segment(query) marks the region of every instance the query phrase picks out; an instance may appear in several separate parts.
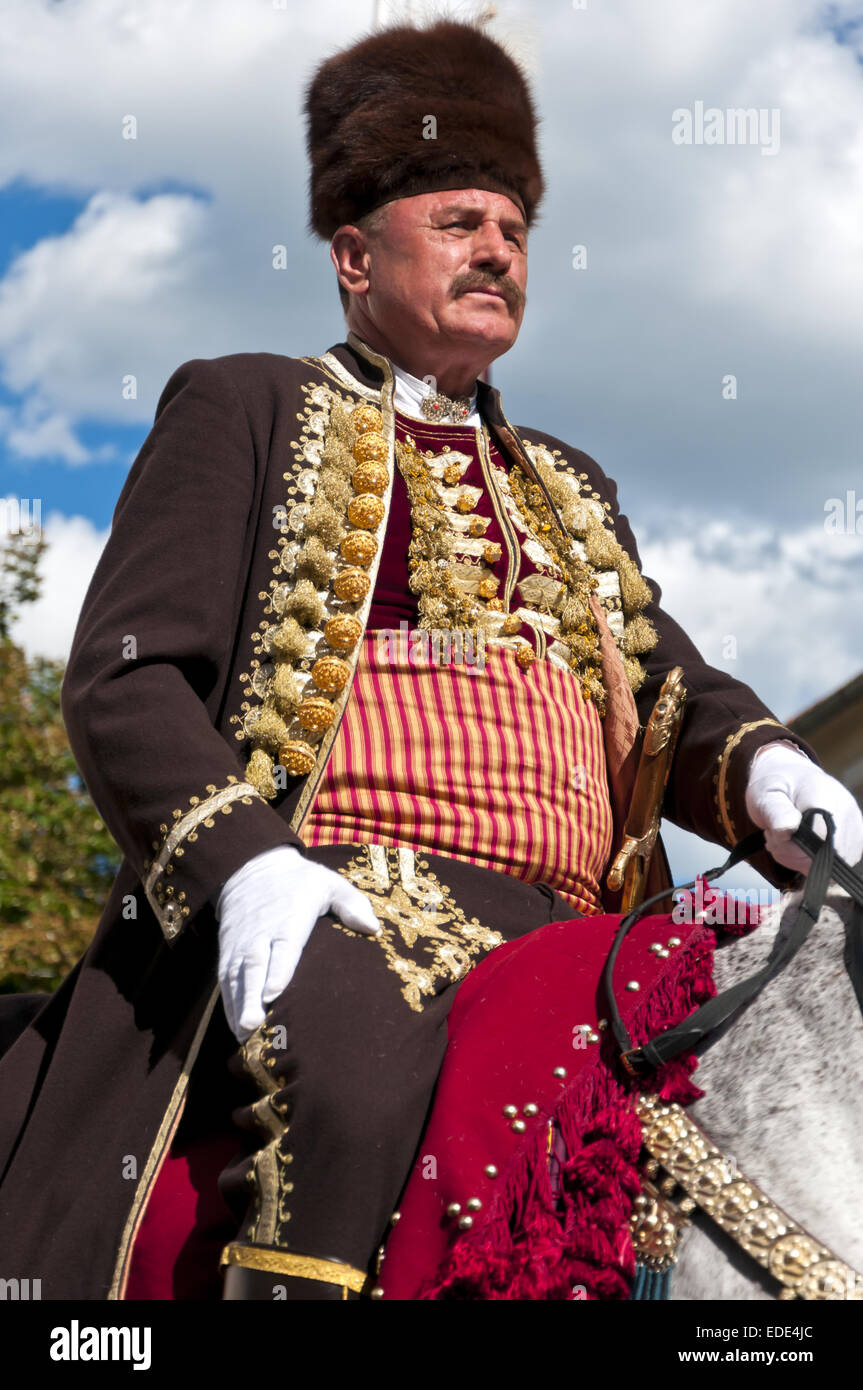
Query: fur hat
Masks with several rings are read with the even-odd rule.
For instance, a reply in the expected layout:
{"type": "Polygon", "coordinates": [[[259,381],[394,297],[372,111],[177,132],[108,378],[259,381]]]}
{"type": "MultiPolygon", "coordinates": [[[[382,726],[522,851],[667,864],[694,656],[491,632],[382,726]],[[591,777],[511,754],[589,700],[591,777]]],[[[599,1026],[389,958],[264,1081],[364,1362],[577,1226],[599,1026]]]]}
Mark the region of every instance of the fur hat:
{"type": "Polygon", "coordinates": [[[378,32],[328,59],[318,68],[306,91],[307,143],[310,162],[310,229],[328,241],[342,224],[353,223],[387,201],[431,191],[475,187],[504,194],[520,205],[530,226],[544,189],[535,141],[536,116],[525,74],[502,47],[474,25],[446,20],[425,28],[401,24],[378,32]],[[436,138],[429,138],[429,116],[436,119],[436,138]]]}

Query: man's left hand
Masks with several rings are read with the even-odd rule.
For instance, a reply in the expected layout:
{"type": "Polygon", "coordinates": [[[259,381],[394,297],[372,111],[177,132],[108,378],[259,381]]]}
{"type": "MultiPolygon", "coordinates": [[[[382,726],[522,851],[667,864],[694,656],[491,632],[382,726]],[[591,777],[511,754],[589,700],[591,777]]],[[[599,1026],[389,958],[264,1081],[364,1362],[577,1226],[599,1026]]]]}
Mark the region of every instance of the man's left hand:
{"type": "MultiPolygon", "coordinates": [[[[853,796],[842,783],[819,768],[801,751],[789,743],[768,743],[757,751],[751,763],[745,798],[746,809],[754,824],[764,830],[766,849],[779,864],[806,875],[813,861],[805,851],[790,841],[791,834],[799,826],[803,811],[813,807],[823,808],[832,814],[835,826],[834,846],[836,853],[855,867],[863,855],[863,816],[853,796]]],[[[825,834],[820,818],[812,827],[819,835],[825,834]]]]}

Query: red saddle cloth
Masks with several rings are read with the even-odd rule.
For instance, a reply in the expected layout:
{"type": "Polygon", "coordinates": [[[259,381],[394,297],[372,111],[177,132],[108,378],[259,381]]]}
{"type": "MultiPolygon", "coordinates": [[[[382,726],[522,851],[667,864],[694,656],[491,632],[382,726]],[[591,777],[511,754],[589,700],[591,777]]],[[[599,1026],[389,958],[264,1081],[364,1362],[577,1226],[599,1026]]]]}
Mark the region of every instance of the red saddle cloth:
{"type": "MultiPolygon", "coordinates": [[[[641,1147],[641,1128],[633,1110],[639,1088],[684,1104],[703,1095],[690,1079],[697,1059],[683,1054],[646,1080],[635,1081],[621,1064],[610,1026],[599,1027],[609,1010],[599,981],[621,917],[604,915],[550,924],[496,949],[469,974],[459,988],[448,1021],[449,1041],[428,1125],[385,1247],[379,1277],[385,1300],[624,1300],[629,1297],[635,1262],[628,1221],[640,1184],[636,1163],[641,1147]],[[548,1163],[552,1139],[561,1159],[556,1181],[548,1163]]],[[[666,915],[643,918],[629,931],[615,965],[615,998],[636,1046],[682,1020],[716,992],[712,977],[715,932],[700,921],[685,926],[666,915]]]]}

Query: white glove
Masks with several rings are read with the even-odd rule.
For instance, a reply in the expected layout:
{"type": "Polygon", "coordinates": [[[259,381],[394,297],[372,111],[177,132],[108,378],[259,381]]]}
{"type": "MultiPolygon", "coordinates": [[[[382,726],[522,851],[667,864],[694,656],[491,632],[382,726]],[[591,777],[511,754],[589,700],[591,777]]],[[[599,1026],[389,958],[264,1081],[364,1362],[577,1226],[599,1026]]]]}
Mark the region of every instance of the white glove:
{"type": "MultiPolygon", "coordinates": [[[[790,842],[790,835],[800,824],[803,810],[818,806],[830,812],[835,822],[834,849],[849,865],[856,866],[863,855],[863,816],[853,796],[843,784],[816,766],[802,751],[788,741],[776,741],[763,746],[755,755],[751,763],[745,799],[746,809],[753,822],[765,832],[765,848],[779,864],[804,874],[808,873],[812,860],[802,849],[790,842]]],[[[826,828],[819,817],[812,827],[823,839],[826,828]]]]}
{"type": "Polygon", "coordinates": [[[265,1021],[265,1006],[278,997],[291,981],[306,943],[318,918],[329,912],[351,930],[377,936],[382,930],[368,898],[339,873],[304,857],[294,846],[279,846],[251,858],[224,883],[215,906],[216,920],[220,922],[218,974],[228,1025],[242,1043],[265,1021]]]}

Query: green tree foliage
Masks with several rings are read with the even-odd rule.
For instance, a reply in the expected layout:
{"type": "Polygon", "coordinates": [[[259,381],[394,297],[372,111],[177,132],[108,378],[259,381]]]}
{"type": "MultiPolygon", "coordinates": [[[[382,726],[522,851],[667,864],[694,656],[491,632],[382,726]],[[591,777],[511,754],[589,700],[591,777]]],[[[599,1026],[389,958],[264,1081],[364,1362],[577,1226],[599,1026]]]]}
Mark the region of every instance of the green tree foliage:
{"type": "Polygon", "coordinates": [[[42,538],[24,534],[10,537],[0,555],[0,992],[54,990],[89,943],[122,856],[98,816],[77,771],[62,721],[60,700],[64,663],[42,658],[30,659],[12,640],[9,630],[19,608],[39,596],[38,563],[46,544],[42,538]]]}

